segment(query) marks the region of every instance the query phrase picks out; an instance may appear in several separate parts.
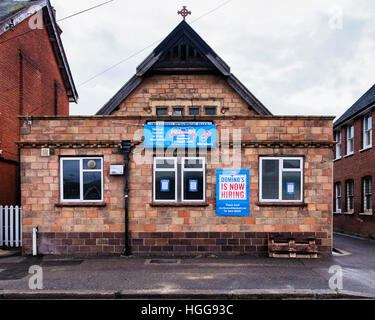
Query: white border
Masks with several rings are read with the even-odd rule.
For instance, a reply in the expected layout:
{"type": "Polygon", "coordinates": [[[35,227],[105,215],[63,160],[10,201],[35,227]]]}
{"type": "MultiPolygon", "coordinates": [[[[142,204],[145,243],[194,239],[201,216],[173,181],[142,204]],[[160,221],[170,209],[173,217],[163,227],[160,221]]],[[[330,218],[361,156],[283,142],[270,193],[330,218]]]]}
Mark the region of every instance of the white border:
{"type": "Polygon", "coordinates": [[[304,167],[303,169],[304,164],[303,157],[286,157],[288,156],[280,157],[271,157],[263,156],[259,158],[259,201],[265,203],[303,203],[304,195],[304,167]],[[263,199],[262,194],[262,160],[279,160],[279,199],[263,199]],[[301,172],[301,200],[282,200],[282,172],[301,172]],[[285,169],[283,167],[283,159],[288,160],[300,160],[300,169],[291,168],[285,169]]]}
{"type": "Polygon", "coordinates": [[[177,186],[178,182],[177,171],[177,158],[175,157],[154,157],[153,170],[153,200],[154,202],[163,203],[177,203],[177,186]],[[156,185],[155,172],[157,171],[161,171],[174,172],[175,174],[175,199],[173,200],[158,200],[154,197],[156,197],[156,192],[155,183],[156,185]],[[156,168],[156,161],[159,160],[169,160],[167,159],[172,159],[174,163],[174,169],[168,168],[156,168]]]}
{"type": "Polygon", "coordinates": [[[205,171],[206,161],[205,157],[182,157],[181,160],[181,200],[183,203],[190,202],[194,202],[201,203],[206,201],[206,175],[205,171]],[[203,172],[203,200],[198,200],[184,199],[184,175],[185,171],[189,172],[194,172],[198,171],[203,172]],[[202,168],[185,168],[185,160],[195,160],[193,159],[197,160],[197,159],[202,161],[202,168]]]}
{"type": "Polygon", "coordinates": [[[88,203],[97,202],[99,203],[104,201],[104,180],[103,182],[104,161],[102,157],[61,157],[60,160],[60,199],[61,203],[88,203]],[[63,181],[63,161],[67,160],[74,160],[79,161],[80,188],[80,199],[63,199],[64,190],[63,181]],[[83,200],[83,172],[101,172],[101,199],[97,200],[83,200]],[[101,160],[101,169],[83,169],[83,160],[101,160]]]}

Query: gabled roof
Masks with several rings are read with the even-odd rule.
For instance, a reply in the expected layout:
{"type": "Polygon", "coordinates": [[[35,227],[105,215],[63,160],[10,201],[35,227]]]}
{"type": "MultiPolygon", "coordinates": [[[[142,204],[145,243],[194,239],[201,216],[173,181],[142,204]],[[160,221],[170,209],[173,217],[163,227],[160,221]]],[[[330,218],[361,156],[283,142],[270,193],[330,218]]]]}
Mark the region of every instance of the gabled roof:
{"type": "Polygon", "coordinates": [[[340,126],[357,115],[364,111],[372,105],[375,105],[375,85],[373,85],[365,94],[346,111],[339,119],[334,122],[334,127],[340,126]]]}
{"type": "Polygon", "coordinates": [[[60,36],[60,30],[56,22],[53,10],[49,0],[11,1],[13,0],[2,0],[0,3],[0,35],[6,32],[10,32],[9,27],[11,20],[15,26],[34,14],[39,10],[43,10],[44,24],[46,28],[61,76],[62,76],[68,97],[70,102],[77,102],[78,98],[78,94],[75,86],[67,58],[64,50],[60,36]]]}
{"type": "Polygon", "coordinates": [[[152,72],[167,72],[168,69],[170,73],[181,71],[190,72],[213,72],[218,73],[224,77],[229,85],[248,103],[249,107],[253,109],[260,115],[271,115],[271,112],[230,72],[230,68],[212,49],[190,26],[190,25],[183,20],[153,51],[136,69],[136,73],[96,114],[98,115],[109,115],[140,85],[145,77],[152,72]]]}

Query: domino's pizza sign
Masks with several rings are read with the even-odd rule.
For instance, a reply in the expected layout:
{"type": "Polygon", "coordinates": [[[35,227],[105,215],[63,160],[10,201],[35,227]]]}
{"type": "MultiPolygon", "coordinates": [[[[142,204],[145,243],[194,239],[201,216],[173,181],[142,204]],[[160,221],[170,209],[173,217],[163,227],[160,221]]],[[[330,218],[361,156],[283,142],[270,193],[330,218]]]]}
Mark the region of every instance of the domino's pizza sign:
{"type": "Polygon", "coordinates": [[[249,216],[249,170],[235,170],[221,169],[216,171],[216,216],[249,216]]]}

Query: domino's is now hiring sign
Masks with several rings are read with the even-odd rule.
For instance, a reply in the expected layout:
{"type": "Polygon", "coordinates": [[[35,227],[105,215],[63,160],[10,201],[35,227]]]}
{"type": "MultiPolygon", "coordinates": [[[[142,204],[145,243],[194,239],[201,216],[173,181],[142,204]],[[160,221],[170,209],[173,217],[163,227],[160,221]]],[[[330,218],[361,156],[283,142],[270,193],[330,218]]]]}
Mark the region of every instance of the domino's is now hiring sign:
{"type": "Polygon", "coordinates": [[[216,170],[216,216],[249,216],[249,170],[224,169],[216,170]]]}

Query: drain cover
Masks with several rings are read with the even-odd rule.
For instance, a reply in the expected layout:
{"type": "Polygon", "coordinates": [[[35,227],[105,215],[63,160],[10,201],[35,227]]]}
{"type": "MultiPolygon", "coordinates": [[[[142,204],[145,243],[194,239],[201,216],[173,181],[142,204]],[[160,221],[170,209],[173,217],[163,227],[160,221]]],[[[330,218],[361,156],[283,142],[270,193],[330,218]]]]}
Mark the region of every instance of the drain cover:
{"type": "Polygon", "coordinates": [[[148,263],[158,264],[173,263],[178,263],[178,260],[176,259],[153,259],[148,263]]]}

